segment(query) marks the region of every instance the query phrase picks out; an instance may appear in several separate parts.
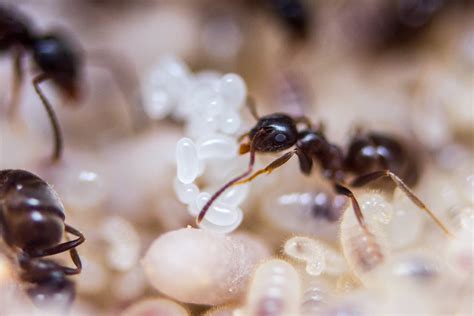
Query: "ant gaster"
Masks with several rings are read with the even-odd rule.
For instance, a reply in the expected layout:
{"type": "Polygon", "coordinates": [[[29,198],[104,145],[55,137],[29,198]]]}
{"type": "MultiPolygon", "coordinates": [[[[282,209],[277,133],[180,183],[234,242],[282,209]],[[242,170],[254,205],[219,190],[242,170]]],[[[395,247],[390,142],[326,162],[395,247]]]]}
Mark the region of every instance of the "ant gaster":
{"type": "MultiPolygon", "coordinates": [[[[13,79],[11,103],[9,110],[12,117],[16,111],[23,74],[22,61],[26,52],[30,53],[35,64],[40,72],[32,80],[35,91],[38,95],[47,113],[53,130],[54,146],[52,160],[56,161],[60,159],[63,148],[63,141],[60,126],[57,118],[50,103],[40,88],[40,84],[45,81],[50,80],[68,100],[78,101],[80,93],[81,72],[84,62],[83,52],[69,37],[58,32],[44,33],[36,32],[32,23],[24,16],[11,8],[0,5],[0,51],[11,51],[13,56],[14,81],[13,79]]],[[[129,86],[131,82],[122,81],[112,73],[118,71],[122,74],[132,75],[132,71],[126,72],[123,60],[119,63],[113,61],[109,53],[106,57],[103,52],[96,52],[95,57],[99,59],[105,69],[111,72],[112,77],[116,82],[127,100],[124,86],[129,86]]],[[[134,77],[133,84],[137,85],[137,81],[134,77]]]]}
{"type": "Polygon", "coordinates": [[[305,117],[294,118],[288,115],[279,113],[258,117],[254,103],[250,98],[247,103],[253,117],[257,120],[257,124],[247,133],[242,136],[240,140],[248,138],[248,142],[240,143],[240,154],[250,152],[250,159],[247,171],[227,183],[212,196],[201,210],[197,218],[197,224],[201,222],[212,204],[225,190],[232,186],[247,183],[262,174],[267,174],[286,163],[294,154],[298,157],[300,169],[303,174],[309,175],[313,168],[313,161],[319,163],[324,176],[332,182],[337,193],[347,196],[351,201],[357,219],[360,225],[366,233],[370,234],[358,202],[349,187],[360,187],[383,177],[388,177],[420,208],[426,212],[446,234],[450,235],[449,231],[441,222],[410,189],[400,177],[405,178],[411,171],[407,166],[412,166],[411,157],[396,140],[386,135],[372,133],[356,136],[352,141],[346,156],[340,147],[329,142],[324,135],[322,129],[314,129],[310,121],[305,117]],[[252,174],[256,152],[266,153],[279,152],[293,148],[266,166],[252,174]],[[356,178],[347,185],[346,180],[349,173],[355,174],[356,178]],[[299,131],[297,127],[299,123],[305,124],[305,129],[299,131]]]}
{"type": "Polygon", "coordinates": [[[7,245],[13,249],[19,249],[18,261],[23,271],[21,277],[24,281],[32,283],[33,287],[28,290],[29,294],[36,303],[41,303],[41,300],[62,300],[66,303],[71,302],[74,296],[74,287],[72,282],[68,280],[66,276],[80,273],[82,268],[81,260],[75,248],[84,242],[85,238],[79,231],[65,223],[64,208],[56,192],[43,180],[30,172],[22,170],[8,170],[0,170],[0,232],[7,245]],[[75,268],[62,266],[50,260],[42,259],[43,257],[65,252],[69,252],[75,268]],[[61,243],[64,231],[78,237],[73,240],[61,243]]]}

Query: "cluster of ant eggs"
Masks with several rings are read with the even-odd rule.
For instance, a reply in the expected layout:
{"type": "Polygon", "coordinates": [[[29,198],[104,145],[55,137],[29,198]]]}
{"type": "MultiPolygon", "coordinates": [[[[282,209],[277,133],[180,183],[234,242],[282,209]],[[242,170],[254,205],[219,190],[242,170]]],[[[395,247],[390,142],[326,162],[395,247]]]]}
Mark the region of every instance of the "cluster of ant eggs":
{"type": "MultiPolygon", "coordinates": [[[[181,138],[176,144],[176,156],[177,174],[174,184],[174,189],[179,200],[187,205],[190,214],[196,216],[212,195],[206,192],[202,192],[194,182],[200,176],[204,174],[206,163],[217,160],[229,161],[237,156],[238,146],[235,135],[240,131],[242,119],[239,110],[245,101],[247,93],[245,82],[240,76],[232,73],[222,75],[216,72],[205,71],[192,74],[186,64],[176,58],[167,56],[163,58],[151,73],[145,85],[144,97],[146,111],[151,118],[160,119],[167,116],[171,116],[184,122],[186,137],[181,138]]],[[[243,217],[239,204],[245,199],[247,193],[246,186],[233,188],[220,197],[213,205],[200,225],[203,228],[223,233],[231,232],[239,226],[243,217]]]]}

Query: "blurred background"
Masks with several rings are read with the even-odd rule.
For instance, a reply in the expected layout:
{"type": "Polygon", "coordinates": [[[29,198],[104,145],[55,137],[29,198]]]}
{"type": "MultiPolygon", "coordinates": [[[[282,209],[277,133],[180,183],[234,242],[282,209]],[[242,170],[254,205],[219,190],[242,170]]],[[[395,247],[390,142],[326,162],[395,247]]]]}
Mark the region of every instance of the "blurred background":
{"type": "MultiPolygon", "coordinates": [[[[323,124],[329,140],[345,147],[356,131],[378,130],[395,135],[405,142],[418,158],[422,170],[441,169],[448,173],[466,162],[471,173],[474,133],[473,73],[474,61],[474,2],[467,0],[362,0],[358,1],[280,0],[238,0],[228,1],[206,0],[139,0],[127,1],[105,0],[0,0],[0,5],[13,7],[27,17],[38,32],[61,31],[84,57],[81,69],[80,98],[74,102],[66,100],[51,83],[42,85],[59,118],[66,142],[64,162],[53,168],[45,163],[51,144],[50,125],[30,82],[38,70],[30,57],[24,57],[25,76],[20,99],[20,123],[11,124],[2,119],[0,141],[0,167],[32,169],[54,185],[68,210],[67,219],[83,231],[89,241],[79,250],[84,258],[84,273],[78,277],[78,300],[74,311],[80,314],[115,314],[145,297],[160,296],[148,283],[138,262],[152,241],[162,233],[195,224],[184,205],[176,199],[172,184],[175,173],[175,143],[183,134],[183,122],[174,117],[155,118],[147,112],[145,83],[160,60],[169,55],[184,61],[192,72],[215,73],[238,73],[246,82],[248,94],[255,98],[259,113],[287,112],[296,115],[306,115],[316,124],[323,124]]],[[[299,222],[284,221],[286,214],[275,215],[271,220],[254,212],[245,215],[244,231],[258,235],[272,254],[278,254],[282,243],[293,234],[315,234],[334,244],[338,236],[336,223],[316,232],[299,222]]],[[[275,182],[296,178],[294,186],[302,188],[310,184],[298,174],[296,162],[281,172],[279,176],[257,186],[244,205],[251,209],[276,208],[258,194],[285,191],[286,187],[276,189],[275,182]]],[[[11,93],[13,73],[11,52],[0,50],[0,114],[5,118],[11,93]]],[[[187,308],[197,315],[207,310],[206,304],[188,304],[187,308]]],[[[429,201],[437,203],[430,186],[420,190],[429,201]]],[[[243,110],[244,128],[252,127],[251,116],[243,110]]],[[[328,189],[328,185],[318,179],[318,186],[328,189]]]]}

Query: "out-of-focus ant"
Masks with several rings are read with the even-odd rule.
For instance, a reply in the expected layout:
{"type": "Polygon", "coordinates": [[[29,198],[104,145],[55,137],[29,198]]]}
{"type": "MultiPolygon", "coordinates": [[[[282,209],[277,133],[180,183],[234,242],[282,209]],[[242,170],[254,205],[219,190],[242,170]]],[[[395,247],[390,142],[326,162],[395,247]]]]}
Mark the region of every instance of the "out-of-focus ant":
{"type": "MultiPolygon", "coordinates": [[[[13,63],[14,75],[11,100],[9,108],[10,116],[13,116],[16,110],[23,76],[22,60],[25,54],[30,52],[32,59],[40,72],[33,78],[32,83],[48,115],[53,130],[54,146],[52,160],[57,161],[61,156],[63,148],[63,138],[58,120],[50,103],[40,88],[40,84],[50,79],[66,99],[77,101],[80,95],[79,89],[84,61],[83,53],[77,44],[72,41],[70,37],[59,32],[43,33],[36,32],[33,24],[19,12],[10,7],[0,5],[0,52],[11,52],[13,56],[13,63]]],[[[97,54],[101,61],[107,63],[105,68],[111,68],[115,71],[120,71],[122,76],[125,71],[119,69],[123,64],[114,63],[109,55],[106,59],[101,54],[97,54]]],[[[124,91],[124,87],[128,84],[112,76],[118,82],[120,90],[124,91]]]]}
{"type": "Polygon", "coordinates": [[[69,306],[74,297],[75,291],[74,283],[66,278],[66,276],[81,273],[82,265],[76,247],[83,243],[85,239],[81,232],[65,223],[64,208],[56,192],[43,180],[30,172],[22,170],[0,170],[0,233],[8,246],[19,252],[18,257],[19,264],[22,270],[21,279],[33,285],[26,291],[36,304],[49,303],[62,304],[69,306]],[[43,257],[65,252],[69,252],[75,268],[65,267],[43,257]],[[62,242],[64,231],[78,237],[73,240],[62,242]]]}
{"type": "Polygon", "coordinates": [[[286,163],[293,155],[297,155],[301,172],[307,176],[311,173],[314,160],[320,165],[323,175],[332,182],[337,193],[347,196],[351,201],[357,219],[361,227],[367,234],[371,234],[368,229],[358,202],[355,196],[349,187],[360,187],[378,179],[385,177],[390,178],[416,205],[427,213],[446,234],[451,235],[447,228],[411,190],[402,179],[411,179],[410,174],[414,173],[412,158],[399,142],[390,136],[376,133],[370,133],[358,135],[352,139],[346,155],[339,146],[329,142],[326,138],[322,128],[315,129],[306,117],[293,117],[280,113],[259,117],[256,111],[254,102],[250,98],[247,103],[253,117],[257,120],[257,124],[247,133],[241,137],[240,154],[250,152],[250,159],[247,171],[227,183],[212,196],[201,210],[197,218],[197,224],[202,221],[213,202],[229,187],[246,183],[251,181],[261,174],[267,174],[286,163]],[[263,168],[252,174],[256,152],[271,153],[283,151],[295,147],[263,168]],[[346,182],[348,174],[353,174],[357,177],[347,184],[346,182]],[[296,126],[301,123],[305,128],[299,131],[296,126]],[[247,142],[241,142],[247,137],[247,142]]]}
{"type": "Polygon", "coordinates": [[[272,13],[279,22],[287,29],[294,40],[305,41],[309,37],[311,17],[309,10],[301,0],[261,0],[262,6],[267,7],[268,11],[272,13]]]}

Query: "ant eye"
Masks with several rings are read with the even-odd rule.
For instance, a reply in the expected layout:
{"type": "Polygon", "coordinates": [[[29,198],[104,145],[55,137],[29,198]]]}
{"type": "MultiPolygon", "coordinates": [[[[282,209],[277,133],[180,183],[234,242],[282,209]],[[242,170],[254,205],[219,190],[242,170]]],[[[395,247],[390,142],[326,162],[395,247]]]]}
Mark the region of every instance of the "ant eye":
{"type": "Polygon", "coordinates": [[[286,141],[287,137],[285,134],[279,133],[275,136],[275,141],[279,143],[282,143],[286,141]]]}

